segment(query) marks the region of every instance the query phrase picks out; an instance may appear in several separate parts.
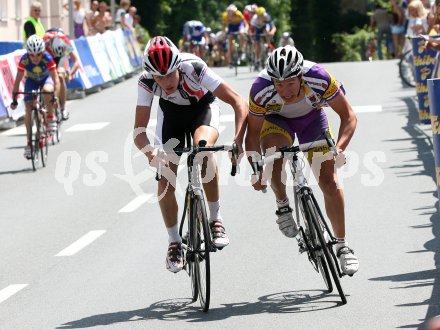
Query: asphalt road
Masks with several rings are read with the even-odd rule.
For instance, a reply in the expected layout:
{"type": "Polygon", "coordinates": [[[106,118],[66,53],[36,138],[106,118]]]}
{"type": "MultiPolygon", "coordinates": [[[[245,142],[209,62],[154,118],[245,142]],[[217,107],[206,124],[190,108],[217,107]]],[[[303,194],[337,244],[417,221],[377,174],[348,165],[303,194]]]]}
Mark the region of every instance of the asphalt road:
{"type": "MultiPolygon", "coordinates": [[[[167,236],[154,195],[156,188],[153,171],[148,170],[145,157],[137,157],[131,138],[137,94],[137,78],[132,78],[83,99],[70,102],[71,119],[63,125],[63,142],[49,149],[49,165],[35,173],[31,172],[31,163],[23,158],[24,132],[22,127],[0,133],[0,329],[63,329],[86,328],[129,329],[199,328],[288,329],[365,329],[424,328],[424,321],[440,313],[440,231],[430,127],[418,124],[414,89],[404,88],[399,80],[396,62],[331,63],[326,67],[344,84],[350,101],[358,114],[358,127],[347,154],[349,162],[339,173],[345,190],[348,240],[360,260],[360,270],[354,277],[341,279],[349,303],[342,306],[336,293],[325,295],[323,282],[303,255],[299,255],[295,240],[284,238],[275,222],[273,195],[253,192],[249,184],[250,167],[243,162],[238,178],[228,177],[229,165],[224,155],[218,154],[221,171],[222,212],[231,241],[230,246],[212,256],[212,295],[210,312],[206,314],[200,311],[199,304],[190,302],[190,282],[186,273],[171,274],[165,268],[164,260],[167,247],[167,236]]],[[[246,98],[255,75],[243,67],[237,79],[231,70],[224,68],[215,70],[246,98]]],[[[232,108],[223,104],[220,143],[230,143],[233,136],[232,108]]],[[[330,109],[327,113],[335,131],[338,126],[337,115],[330,109]]],[[[181,202],[185,175],[182,175],[178,198],[181,202]]],[[[315,181],[310,177],[312,187],[320,194],[315,181]]]]}

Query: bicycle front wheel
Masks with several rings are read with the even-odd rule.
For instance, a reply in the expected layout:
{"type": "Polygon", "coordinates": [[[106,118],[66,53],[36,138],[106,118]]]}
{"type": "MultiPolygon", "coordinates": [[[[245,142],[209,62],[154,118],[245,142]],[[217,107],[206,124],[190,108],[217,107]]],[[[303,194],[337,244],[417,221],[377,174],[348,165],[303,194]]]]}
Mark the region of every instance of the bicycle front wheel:
{"type": "Polygon", "coordinates": [[[39,115],[41,116],[39,121],[40,129],[40,137],[39,146],[41,154],[41,158],[42,166],[46,167],[48,159],[48,155],[49,137],[46,123],[48,123],[43,114],[39,115]]]}
{"type": "MultiPolygon", "coordinates": [[[[188,211],[188,237],[187,242],[186,261],[188,268],[188,273],[190,277],[191,281],[191,297],[193,302],[196,301],[199,293],[198,288],[198,284],[197,273],[195,263],[195,252],[197,248],[198,244],[198,238],[197,227],[196,223],[188,211]]],[[[191,197],[187,197],[189,201],[191,197]]]]}
{"type": "Polygon", "coordinates": [[[415,76],[415,69],[413,61],[413,57],[412,50],[409,50],[403,54],[402,55],[399,64],[399,74],[403,82],[407,85],[411,87],[415,87],[416,83],[415,76]]]}
{"type": "Polygon", "coordinates": [[[326,262],[332,276],[340,297],[343,304],[347,304],[347,301],[340,282],[339,274],[330,251],[328,244],[324,235],[323,221],[320,217],[321,212],[318,210],[318,206],[314,199],[310,195],[306,195],[305,200],[306,206],[310,215],[311,224],[314,228],[321,248],[325,257],[326,262]]]}
{"type": "Polygon", "coordinates": [[[194,259],[198,290],[199,292],[199,298],[201,306],[204,312],[207,312],[209,308],[210,298],[210,256],[211,240],[205,205],[203,198],[199,196],[195,196],[193,201],[192,216],[191,220],[195,225],[196,234],[193,238],[194,250],[194,259]]]}
{"type": "Polygon", "coordinates": [[[302,208],[303,212],[305,229],[301,233],[308,252],[309,259],[312,264],[317,272],[320,273],[323,278],[325,284],[329,293],[333,292],[333,286],[331,280],[330,275],[324,254],[316,232],[315,228],[312,223],[313,212],[311,212],[309,205],[307,202],[308,198],[308,194],[307,197],[302,198],[302,208]]]}

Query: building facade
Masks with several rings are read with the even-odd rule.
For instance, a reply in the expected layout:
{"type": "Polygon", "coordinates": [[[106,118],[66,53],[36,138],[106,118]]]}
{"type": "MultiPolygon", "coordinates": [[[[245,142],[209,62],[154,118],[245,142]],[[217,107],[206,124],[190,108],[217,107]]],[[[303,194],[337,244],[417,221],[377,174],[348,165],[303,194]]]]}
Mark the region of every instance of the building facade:
{"type": "MultiPolygon", "coordinates": [[[[25,0],[0,0],[0,41],[15,41],[22,40],[22,36],[23,26],[26,19],[30,14],[30,10],[31,4],[35,1],[25,0]]],[[[53,27],[60,27],[69,34],[69,11],[65,9],[62,6],[70,0],[40,0],[42,7],[40,19],[46,30],[53,27]]],[[[87,9],[90,8],[90,0],[82,0],[82,7],[87,9]]]]}

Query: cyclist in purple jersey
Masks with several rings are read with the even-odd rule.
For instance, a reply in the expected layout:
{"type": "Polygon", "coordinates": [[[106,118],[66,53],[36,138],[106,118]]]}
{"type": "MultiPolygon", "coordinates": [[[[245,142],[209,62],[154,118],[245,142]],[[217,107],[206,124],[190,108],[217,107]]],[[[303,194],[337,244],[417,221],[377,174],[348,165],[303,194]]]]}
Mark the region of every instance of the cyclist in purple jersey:
{"type": "MultiPolygon", "coordinates": [[[[252,153],[269,153],[284,146],[291,146],[297,136],[300,147],[306,154],[324,196],[326,210],[338,242],[335,246],[342,270],[345,274],[352,275],[358,270],[359,263],[357,258],[347,244],[345,236],[344,196],[335,172],[335,160],[322,133],[330,128],[323,107],[328,105],[340,116],[340,124],[336,146],[341,154],[346,149],[356,128],[356,116],[344,94],[343,88],[325,68],[311,61],[304,61],[302,55],[294,46],[278,47],[270,56],[263,71],[259,75],[251,87],[249,102],[248,128],[245,140],[246,149],[250,162],[252,153]]],[[[274,192],[278,209],[276,213],[278,226],[285,236],[292,237],[297,235],[298,231],[286,193],[286,187],[282,179],[286,177],[283,167],[283,160],[275,161],[271,175],[271,187],[274,192]]],[[[269,176],[262,169],[260,178],[253,178],[253,186],[255,190],[262,190],[267,186],[261,179],[269,176]]]]}
{"type": "MultiPolygon", "coordinates": [[[[45,49],[45,45],[43,39],[37,35],[33,35],[27,39],[26,44],[27,53],[22,56],[18,64],[17,73],[13,88],[13,101],[10,108],[14,110],[17,106],[17,102],[16,98],[20,83],[26,72],[26,79],[24,89],[25,92],[41,89],[45,92],[53,92],[57,93],[59,89],[59,82],[56,70],[56,63],[52,57],[45,49]]],[[[25,95],[24,99],[25,103],[25,124],[27,132],[27,144],[25,148],[24,156],[29,159],[31,155],[30,143],[31,139],[30,133],[32,101],[32,95],[25,95]]],[[[56,130],[57,126],[57,122],[54,113],[52,99],[49,95],[44,95],[44,99],[48,112],[48,128],[52,131],[56,130]]]]}
{"type": "MultiPolygon", "coordinates": [[[[173,148],[185,147],[185,135],[191,133],[194,146],[201,140],[207,140],[207,146],[214,146],[219,136],[219,99],[231,105],[235,113],[235,134],[234,141],[241,151],[246,125],[246,101],[195,55],[179,52],[175,45],[166,37],[157,36],[151,39],[145,48],[143,63],[145,71],[139,78],[134,137],[135,144],[146,156],[151,166],[158,167],[160,161],[163,165],[163,176],[158,185],[159,204],[169,237],[169,244],[166,259],[166,268],[172,272],[178,272],[183,268],[182,241],[178,231],[178,207],[175,195],[175,185],[178,167],[178,160],[166,164],[158,155],[159,148],[172,144],[173,148]],[[154,146],[150,141],[146,133],[146,128],[150,120],[152,102],[155,95],[159,97],[159,105],[157,111],[157,122],[154,146]]],[[[209,219],[213,242],[218,247],[224,247],[230,243],[225,230],[220,212],[218,168],[214,157],[211,155],[203,160],[202,171],[203,185],[209,209],[209,219]]]]}

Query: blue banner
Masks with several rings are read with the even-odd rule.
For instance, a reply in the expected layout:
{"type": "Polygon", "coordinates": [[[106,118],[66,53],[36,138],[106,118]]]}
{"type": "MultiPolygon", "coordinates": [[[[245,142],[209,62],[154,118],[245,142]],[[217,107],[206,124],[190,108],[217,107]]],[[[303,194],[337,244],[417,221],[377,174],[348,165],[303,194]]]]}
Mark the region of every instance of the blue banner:
{"type": "Polygon", "coordinates": [[[429,106],[431,118],[432,135],[433,145],[435,160],[435,171],[437,186],[438,196],[440,199],[440,134],[440,78],[434,79],[428,79],[427,82],[429,98],[429,106]]]}
{"type": "Polygon", "coordinates": [[[18,49],[22,49],[23,47],[23,42],[21,41],[0,41],[0,55],[5,55],[13,52],[18,49]]]}
{"type": "Polygon", "coordinates": [[[0,118],[4,117],[8,117],[8,112],[4,104],[3,105],[3,101],[4,100],[0,99],[0,118]]]}
{"type": "Polygon", "coordinates": [[[130,61],[133,67],[138,67],[140,66],[142,62],[142,58],[138,53],[137,48],[139,48],[139,46],[136,47],[135,43],[137,43],[137,41],[132,31],[128,29],[123,30],[126,43],[126,47],[128,55],[129,55],[130,61]]]}
{"type": "Polygon", "coordinates": [[[426,124],[430,124],[431,120],[429,110],[429,104],[427,83],[427,79],[431,78],[436,60],[436,52],[433,50],[426,51],[425,46],[425,40],[420,37],[416,37],[412,39],[413,47],[413,52],[414,58],[413,58],[416,76],[416,89],[418,100],[418,107],[419,119],[421,123],[426,124]]]}
{"type": "Polygon", "coordinates": [[[92,86],[93,87],[100,85],[104,83],[104,81],[100,73],[88,44],[87,40],[85,38],[75,39],[75,46],[78,52],[83,67],[86,75],[92,86]]]}

